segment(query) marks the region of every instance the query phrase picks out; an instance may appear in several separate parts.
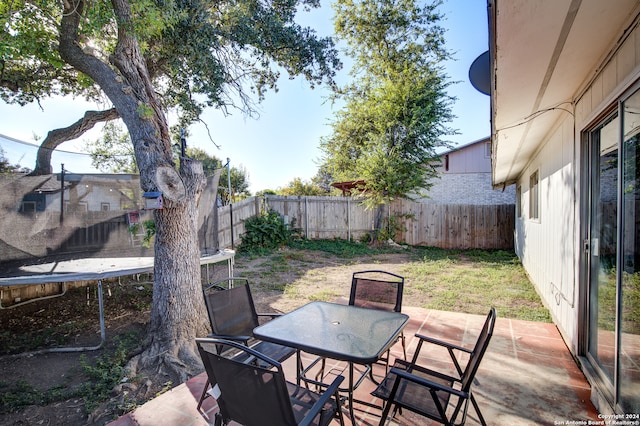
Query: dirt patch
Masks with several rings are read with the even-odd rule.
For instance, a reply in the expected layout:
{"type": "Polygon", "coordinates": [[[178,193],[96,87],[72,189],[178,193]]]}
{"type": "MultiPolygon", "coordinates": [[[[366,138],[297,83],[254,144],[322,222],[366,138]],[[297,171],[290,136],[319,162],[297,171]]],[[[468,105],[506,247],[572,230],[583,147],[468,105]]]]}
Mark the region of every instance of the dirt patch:
{"type": "MultiPolygon", "coordinates": [[[[256,259],[246,263],[237,263],[235,269],[236,275],[249,278],[252,285],[252,293],[256,302],[257,310],[265,312],[288,312],[313,300],[348,300],[353,272],[365,270],[383,270],[402,275],[404,266],[409,260],[415,260],[411,253],[389,253],[356,257],[345,260],[329,254],[313,251],[295,250],[282,250],[275,255],[267,258],[256,259]]],[[[424,300],[411,300],[412,306],[420,306],[424,300]]]]}
{"type": "Polygon", "coordinates": [[[139,281],[132,277],[104,283],[104,302],[107,342],[102,347],[96,285],[71,290],[61,297],[34,302],[12,309],[0,309],[0,373],[0,425],[62,425],[103,424],[103,414],[109,414],[110,410],[103,407],[90,416],[93,406],[87,407],[85,397],[87,384],[93,380],[84,369],[94,367],[99,360],[115,350],[120,340],[126,336],[130,339],[142,337],[148,321],[151,298],[151,281],[139,281]],[[60,347],[76,349],[68,352],[50,352],[52,348],[60,347]]]}

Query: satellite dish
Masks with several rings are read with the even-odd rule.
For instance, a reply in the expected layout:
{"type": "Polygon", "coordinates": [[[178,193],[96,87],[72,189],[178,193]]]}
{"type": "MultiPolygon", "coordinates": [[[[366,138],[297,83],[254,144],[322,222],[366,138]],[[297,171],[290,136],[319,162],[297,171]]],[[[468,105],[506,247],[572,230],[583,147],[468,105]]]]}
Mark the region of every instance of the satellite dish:
{"type": "Polygon", "coordinates": [[[490,95],[491,80],[490,65],[490,58],[489,51],[486,51],[476,58],[469,68],[469,79],[474,88],[486,95],[490,95]]]}

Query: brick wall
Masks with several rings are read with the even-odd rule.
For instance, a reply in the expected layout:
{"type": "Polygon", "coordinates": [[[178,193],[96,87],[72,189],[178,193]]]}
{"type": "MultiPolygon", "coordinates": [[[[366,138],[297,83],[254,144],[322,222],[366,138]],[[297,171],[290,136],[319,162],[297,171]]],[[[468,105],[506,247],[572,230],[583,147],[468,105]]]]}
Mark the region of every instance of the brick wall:
{"type": "Polygon", "coordinates": [[[504,190],[500,189],[496,190],[492,188],[490,173],[466,173],[462,174],[444,174],[439,178],[433,179],[433,185],[426,194],[426,197],[417,197],[416,201],[427,203],[442,204],[466,204],[483,205],[506,204],[515,204],[515,185],[511,185],[504,190]]]}

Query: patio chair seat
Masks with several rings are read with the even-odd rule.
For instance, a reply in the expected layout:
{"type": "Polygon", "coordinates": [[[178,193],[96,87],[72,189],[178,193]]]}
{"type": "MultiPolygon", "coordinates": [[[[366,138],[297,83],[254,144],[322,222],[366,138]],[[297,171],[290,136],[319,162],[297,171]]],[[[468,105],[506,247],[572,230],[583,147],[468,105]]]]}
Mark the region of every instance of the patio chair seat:
{"type": "MultiPolygon", "coordinates": [[[[392,390],[394,383],[399,371],[410,372],[413,376],[429,380],[445,387],[452,388],[456,380],[453,376],[440,375],[436,372],[416,366],[412,367],[411,363],[401,360],[397,360],[392,368],[393,373],[387,375],[378,387],[373,393],[371,394],[384,400],[388,400],[392,390]]],[[[414,412],[421,412],[438,413],[437,406],[433,399],[429,388],[420,383],[406,380],[401,383],[401,387],[397,392],[395,400],[398,404],[414,412]]],[[[441,406],[446,407],[451,397],[451,393],[443,392],[438,392],[437,395],[441,406]]]]}
{"type": "MultiPolygon", "coordinates": [[[[235,341],[249,347],[278,362],[282,362],[296,353],[296,349],[277,344],[258,340],[253,337],[253,329],[260,324],[260,318],[274,318],[282,314],[276,313],[257,313],[247,278],[230,277],[218,281],[206,287],[203,291],[204,298],[212,331],[207,337],[235,341]]],[[[253,357],[243,351],[234,351],[238,361],[243,362],[250,360],[260,363],[262,359],[253,357]]],[[[208,384],[203,391],[198,406],[198,410],[207,395],[208,384]]],[[[216,385],[213,381],[210,385],[216,385]]]]}

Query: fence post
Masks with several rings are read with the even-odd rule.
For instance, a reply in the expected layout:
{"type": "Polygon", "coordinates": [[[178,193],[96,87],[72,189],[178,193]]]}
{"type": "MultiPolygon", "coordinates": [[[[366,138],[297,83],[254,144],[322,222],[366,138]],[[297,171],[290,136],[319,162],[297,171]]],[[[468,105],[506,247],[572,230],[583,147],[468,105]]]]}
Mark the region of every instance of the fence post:
{"type": "Polygon", "coordinates": [[[351,217],[350,204],[351,198],[350,195],[347,199],[347,219],[348,237],[348,241],[351,241],[351,217]]]}
{"type": "Polygon", "coordinates": [[[305,210],[305,234],[306,238],[309,238],[309,225],[308,206],[308,196],[306,196],[304,197],[305,203],[304,202],[305,210]]]}

